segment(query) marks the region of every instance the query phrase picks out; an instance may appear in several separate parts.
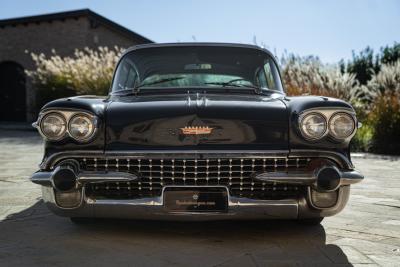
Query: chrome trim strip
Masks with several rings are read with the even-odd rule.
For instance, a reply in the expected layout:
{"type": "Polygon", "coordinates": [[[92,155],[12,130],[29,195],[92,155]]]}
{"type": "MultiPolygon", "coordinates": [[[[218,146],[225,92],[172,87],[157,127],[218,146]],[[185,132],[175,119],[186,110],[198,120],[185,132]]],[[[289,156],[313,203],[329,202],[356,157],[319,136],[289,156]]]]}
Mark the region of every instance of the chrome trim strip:
{"type": "Polygon", "coordinates": [[[131,173],[125,172],[86,172],[86,171],[79,174],[77,180],[78,184],[83,185],[87,183],[93,183],[112,182],[128,182],[137,180],[138,178],[137,176],[131,173]]]}
{"type": "Polygon", "coordinates": [[[74,157],[100,157],[104,156],[104,151],[102,150],[70,150],[72,151],[67,151],[52,153],[49,157],[45,157],[38,167],[41,169],[53,169],[57,162],[59,162],[65,159],[71,158],[74,157]]]}
{"type": "Polygon", "coordinates": [[[351,171],[342,172],[341,174],[342,176],[341,181],[341,185],[349,185],[361,182],[364,178],[364,176],[359,172],[355,170],[351,170],[351,171]]]}
{"type": "Polygon", "coordinates": [[[311,185],[315,183],[317,178],[316,177],[314,173],[315,172],[299,172],[295,173],[279,172],[264,172],[266,173],[262,173],[255,175],[255,179],[263,182],[267,182],[296,184],[311,185]]]}
{"type": "Polygon", "coordinates": [[[172,158],[176,157],[185,158],[189,156],[194,159],[203,157],[205,158],[209,158],[228,157],[226,158],[256,157],[260,158],[267,157],[273,158],[274,157],[286,157],[290,150],[270,150],[266,151],[250,150],[226,150],[228,151],[220,150],[149,150],[147,151],[106,151],[105,154],[107,156],[119,156],[119,155],[137,158],[151,155],[151,157],[155,156],[161,158],[172,158]]]}
{"type": "MultiPolygon", "coordinates": [[[[255,178],[261,181],[268,182],[283,183],[292,184],[311,185],[316,188],[317,176],[318,172],[324,168],[310,172],[287,173],[283,172],[271,172],[256,174],[255,178]]],[[[349,185],[361,182],[365,178],[362,174],[355,170],[347,171],[342,171],[334,167],[337,171],[341,177],[339,185],[333,190],[329,190],[330,191],[335,191],[339,186],[349,185]]],[[[328,190],[324,190],[327,192],[328,190]]]]}
{"type": "Polygon", "coordinates": [[[287,158],[289,151],[287,150],[273,150],[267,151],[245,150],[232,150],[228,151],[214,150],[153,150],[127,151],[105,151],[107,152],[96,150],[91,151],[78,150],[74,151],[68,151],[55,153],[44,159],[42,163],[38,166],[42,169],[52,169],[57,163],[64,159],[67,159],[72,157],[76,158],[93,157],[101,158],[112,157],[124,157],[132,159],[137,158],[150,157],[153,159],[164,159],[168,158],[183,159],[190,157],[191,159],[212,158],[271,158],[278,157],[287,158]]]}
{"type": "Polygon", "coordinates": [[[53,173],[53,172],[38,171],[31,175],[30,180],[31,182],[44,186],[52,186],[51,178],[53,173]]]}
{"type": "Polygon", "coordinates": [[[137,180],[138,178],[137,176],[131,173],[127,172],[83,172],[78,175],[78,184],[83,185],[87,183],[96,183],[115,182],[129,182],[137,180]]]}
{"type": "MultiPolygon", "coordinates": [[[[139,178],[135,175],[130,173],[124,172],[81,172],[77,177],[77,183],[80,187],[87,183],[92,183],[113,182],[125,182],[134,181],[139,178]]],[[[38,171],[33,174],[29,179],[34,183],[45,186],[50,186],[54,187],[52,179],[54,171],[50,172],[46,172],[38,171]]]]}
{"type": "MultiPolygon", "coordinates": [[[[291,184],[314,185],[317,179],[315,172],[299,172],[295,173],[277,172],[269,172],[267,173],[261,173],[256,175],[255,178],[264,182],[271,182],[291,184]]],[[[82,186],[87,183],[117,182],[125,182],[134,181],[138,179],[136,175],[126,172],[89,172],[81,172],[77,177],[77,183],[82,186]]],[[[347,171],[342,171],[338,170],[341,176],[340,185],[348,185],[357,183],[362,181],[364,178],[357,170],[347,171]]],[[[53,186],[52,179],[54,171],[52,172],[44,172],[38,171],[31,176],[30,179],[33,183],[39,184],[45,186],[53,186]]],[[[162,192],[164,192],[165,188],[172,187],[227,187],[218,185],[213,186],[185,185],[183,186],[164,186],[162,192]]]]}
{"type": "Polygon", "coordinates": [[[315,157],[322,158],[328,158],[336,162],[341,168],[346,169],[350,169],[348,170],[354,169],[354,167],[351,161],[346,157],[342,154],[334,151],[319,150],[299,149],[292,149],[289,154],[288,156],[289,158],[294,157],[301,157],[306,155],[306,156],[311,158],[315,157]]]}
{"type": "Polygon", "coordinates": [[[102,158],[111,157],[119,157],[117,156],[132,158],[136,158],[149,157],[162,159],[167,158],[185,158],[189,157],[194,159],[205,158],[216,158],[220,157],[233,158],[269,158],[280,157],[284,158],[305,157],[315,157],[328,158],[336,162],[342,169],[353,169],[354,167],[350,160],[342,154],[333,151],[319,150],[296,149],[292,150],[273,150],[267,151],[245,150],[230,151],[210,150],[189,150],[185,151],[175,150],[171,151],[159,150],[124,151],[109,151],[105,152],[101,150],[79,150],[54,153],[47,158],[44,158],[41,164],[39,165],[40,169],[45,170],[52,169],[59,161],[73,157],[77,158],[92,157],[102,158]]]}
{"type": "Polygon", "coordinates": [[[324,112],[334,112],[338,110],[342,110],[347,112],[355,114],[355,112],[352,108],[344,107],[331,106],[329,106],[324,107],[317,107],[308,109],[303,111],[302,113],[310,111],[320,111],[322,110],[324,112]]]}

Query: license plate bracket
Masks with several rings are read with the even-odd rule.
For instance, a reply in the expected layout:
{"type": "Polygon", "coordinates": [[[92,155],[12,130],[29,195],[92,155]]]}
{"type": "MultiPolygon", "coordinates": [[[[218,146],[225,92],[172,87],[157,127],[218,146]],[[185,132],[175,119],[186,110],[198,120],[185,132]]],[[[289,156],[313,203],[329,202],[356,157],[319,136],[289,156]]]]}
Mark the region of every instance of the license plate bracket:
{"type": "Polygon", "coordinates": [[[227,212],[228,208],[228,193],[226,188],[193,187],[167,187],[164,191],[164,208],[169,212],[227,212]]]}

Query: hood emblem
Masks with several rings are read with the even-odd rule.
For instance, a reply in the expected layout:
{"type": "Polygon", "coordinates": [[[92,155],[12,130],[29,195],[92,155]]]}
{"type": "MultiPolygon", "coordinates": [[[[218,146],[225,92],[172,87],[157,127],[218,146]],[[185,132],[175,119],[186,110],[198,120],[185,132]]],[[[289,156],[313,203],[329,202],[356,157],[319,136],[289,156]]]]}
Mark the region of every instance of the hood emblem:
{"type": "Polygon", "coordinates": [[[198,135],[211,134],[213,128],[211,128],[207,126],[187,126],[185,127],[180,129],[184,135],[198,135]]]}

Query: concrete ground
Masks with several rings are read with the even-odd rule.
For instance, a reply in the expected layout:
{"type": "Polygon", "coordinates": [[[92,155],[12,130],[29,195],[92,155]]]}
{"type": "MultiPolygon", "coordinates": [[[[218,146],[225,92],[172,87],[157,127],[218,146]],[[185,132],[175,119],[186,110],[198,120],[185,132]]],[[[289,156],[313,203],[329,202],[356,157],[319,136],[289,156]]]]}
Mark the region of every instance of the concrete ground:
{"type": "Polygon", "coordinates": [[[343,266],[400,266],[400,161],[395,158],[369,157],[358,157],[354,159],[355,166],[367,176],[365,181],[352,187],[352,194],[348,205],[344,211],[336,216],[325,219],[321,226],[307,227],[284,221],[185,223],[102,220],[98,222],[81,226],[74,225],[67,219],[55,216],[47,211],[40,198],[40,187],[28,182],[29,175],[35,171],[42,155],[42,145],[39,136],[35,132],[0,130],[0,266],[89,266],[116,266],[120,265],[139,266],[326,266],[334,265],[343,266]]]}

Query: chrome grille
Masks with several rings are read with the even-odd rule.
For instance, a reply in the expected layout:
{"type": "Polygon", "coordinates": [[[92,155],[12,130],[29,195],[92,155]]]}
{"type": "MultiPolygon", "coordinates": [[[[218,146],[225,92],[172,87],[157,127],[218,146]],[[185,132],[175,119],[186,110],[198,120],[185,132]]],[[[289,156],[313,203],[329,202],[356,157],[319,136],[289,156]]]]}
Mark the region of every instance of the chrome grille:
{"type": "Polygon", "coordinates": [[[78,160],[83,170],[92,171],[107,171],[130,172],[139,176],[140,180],[132,182],[113,182],[94,184],[89,184],[86,189],[87,194],[99,197],[100,196],[110,198],[134,198],[160,196],[163,186],[207,186],[220,185],[227,186],[232,196],[266,199],[291,196],[296,195],[302,188],[294,185],[276,184],[272,184],[258,181],[252,178],[255,173],[264,172],[285,172],[298,171],[306,168],[310,160],[309,158],[239,158],[181,159],[166,159],[98,158],[83,158],[78,160]]]}

